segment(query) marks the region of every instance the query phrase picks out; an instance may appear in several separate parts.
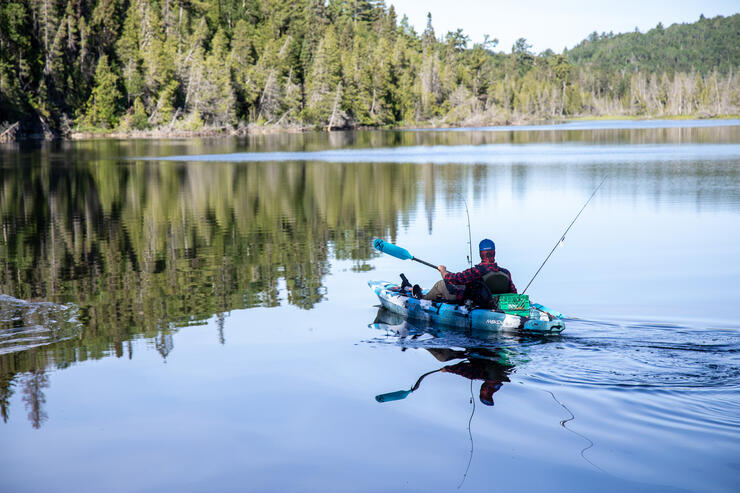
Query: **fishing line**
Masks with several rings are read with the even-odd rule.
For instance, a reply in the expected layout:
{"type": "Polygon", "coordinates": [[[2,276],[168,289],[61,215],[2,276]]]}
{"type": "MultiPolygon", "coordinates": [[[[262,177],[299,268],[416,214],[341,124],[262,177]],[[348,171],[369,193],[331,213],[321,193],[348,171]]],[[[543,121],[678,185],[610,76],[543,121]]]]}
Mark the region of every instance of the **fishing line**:
{"type": "Polygon", "coordinates": [[[472,389],[473,385],[473,379],[470,379],[470,401],[472,405],[472,409],[470,417],[468,423],[468,431],[471,444],[470,454],[468,463],[465,472],[461,481],[457,488],[459,490],[463,485],[466,479],[470,466],[472,462],[472,458],[474,449],[474,444],[471,427],[472,420],[475,412],[476,407],[472,389]]]}
{"type": "Polygon", "coordinates": [[[521,294],[524,294],[556,249],[559,246],[563,243],[568,232],[586,207],[607,178],[609,175],[605,175],[601,182],[599,184],[594,190],[589,198],[572,221],[550,252],[546,258],[540,266],[521,294]]]}

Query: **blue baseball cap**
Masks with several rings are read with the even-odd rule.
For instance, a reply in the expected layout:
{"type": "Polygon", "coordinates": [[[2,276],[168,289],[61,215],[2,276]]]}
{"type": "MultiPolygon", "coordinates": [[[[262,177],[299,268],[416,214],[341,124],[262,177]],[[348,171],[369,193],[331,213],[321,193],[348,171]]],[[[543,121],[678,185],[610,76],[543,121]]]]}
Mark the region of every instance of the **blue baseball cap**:
{"type": "Polygon", "coordinates": [[[483,239],[479,244],[479,251],[495,251],[495,244],[492,240],[488,239],[483,239]]]}

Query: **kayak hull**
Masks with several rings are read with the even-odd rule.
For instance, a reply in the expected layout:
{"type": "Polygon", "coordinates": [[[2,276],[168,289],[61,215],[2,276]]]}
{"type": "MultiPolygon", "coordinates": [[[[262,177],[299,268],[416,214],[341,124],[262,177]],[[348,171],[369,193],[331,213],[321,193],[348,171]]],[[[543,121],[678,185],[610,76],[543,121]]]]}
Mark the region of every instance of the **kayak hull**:
{"type": "Polygon", "coordinates": [[[378,297],[383,307],[390,311],[410,320],[432,325],[442,325],[464,329],[471,329],[488,332],[508,332],[542,334],[557,334],[565,330],[565,324],[558,314],[554,314],[545,310],[541,305],[533,305],[528,317],[514,315],[494,310],[478,308],[469,310],[464,306],[448,303],[416,299],[401,291],[398,285],[383,281],[371,281],[367,283],[378,297]]]}

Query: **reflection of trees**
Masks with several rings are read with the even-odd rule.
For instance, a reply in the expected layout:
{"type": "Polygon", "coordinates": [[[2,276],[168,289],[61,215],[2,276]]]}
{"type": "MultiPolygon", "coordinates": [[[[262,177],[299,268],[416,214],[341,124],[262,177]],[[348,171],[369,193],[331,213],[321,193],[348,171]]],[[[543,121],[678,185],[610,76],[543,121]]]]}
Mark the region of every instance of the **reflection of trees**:
{"type": "Polygon", "coordinates": [[[78,311],[73,304],[59,304],[42,301],[29,302],[0,294],[0,413],[5,423],[9,418],[9,404],[16,385],[20,384],[31,421],[38,428],[46,418],[43,409],[45,399],[41,391],[47,384],[43,369],[47,367],[47,363],[57,358],[63,367],[65,359],[59,354],[68,354],[68,346],[54,346],[64,341],[69,341],[81,334],[81,324],[77,321],[78,311]],[[55,347],[54,351],[50,353],[40,348],[55,347]],[[18,374],[25,375],[16,379],[18,374]]]}
{"type": "Polygon", "coordinates": [[[4,422],[7,422],[9,418],[9,409],[10,399],[14,392],[13,385],[14,387],[14,374],[0,371],[0,414],[4,422]]]}
{"type": "MultiPolygon", "coordinates": [[[[418,201],[422,167],[413,165],[294,162],[238,164],[159,164],[139,161],[115,162],[97,159],[85,165],[85,159],[120,152],[121,143],[83,143],[57,155],[53,146],[14,162],[3,155],[0,170],[0,291],[19,299],[73,303],[80,333],[41,348],[18,348],[0,355],[0,406],[5,420],[14,386],[20,385],[34,426],[43,424],[44,369],[112,355],[132,357],[131,339],[147,337],[164,358],[173,350],[172,334],[183,325],[198,324],[216,314],[220,321],[231,309],[290,303],[308,310],[326,296],[323,281],[332,258],[353,261],[359,271],[374,253],[369,240],[374,236],[395,237],[398,225],[407,223],[418,201]],[[28,380],[20,376],[32,372],[28,380]]],[[[430,167],[424,172],[445,179],[465,173],[468,167],[430,167]]],[[[224,343],[221,321],[218,339],[224,343]]],[[[147,155],[145,148],[131,151],[147,155]]]]}
{"type": "Polygon", "coordinates": [[[74,301],[80,305],[82,320],[94,331],[113,320],[125,322],[107,332],[117,337],[118,347],[127,335],[114,332],[134,323],[141,329],[156,330],[161,320],[199,319],[237,307],[278,305],[277,281],[284,278],[289,302],[308,309],[324,297],[321,281],[327,271],[329,247],[338,259],[368,259],[371,253],[368,239],[373,235],[394,234],[399,210],[405,217],[415,200],[416,168],[390,165],[350,165],[315,163],[265,163],[253,165],[156,165],[138,162],[127,166],[100,161],[89,167],[52,167],[3,169],[2,211],[3,239],[0,243],[3,267],[0,277],[3,291],[19,297],[74,301]]]}
{"type": "Polygon", "coordinates": [[[48,417],[43,408],[46,400],[43,390],[49,386],[48,377],[43,370],[34,370],[27,374],[23,383],[23,398],[28,414],[28,418],[34,428],[38,429],[41,425],[48,417]]]}
{"type": "Polygon", "coordinates": [[[165,361],[169,354],[174,348],[174,343],[173,338],[171,333],[167,332],[162,332],[156,337],[155,342],[155,347],[165,361]]]}
{"type": "MultiPolygon", "coordinates": [[[[505,130],[495,127],[488,129],[439,130],[422,132],[402,131],[374,131],[332,132],[328,141],[325,137],[315,134],[286,134],[279,136],[251,136],[250,141],[264,151],[314,151],[329,148],[358,148],[427,145],[474,145],[504,143],[531,144],[538,143],[561,143],[576,142],[590,144],[639,144],[662,143],[676,144],[685,142],[706,143],[736,143],[740,132],[740,128],[729,126],[718,127],[596,129],[566,129],[569,127],[549,127],[545,129],[523,131],[519,129],[515,130],[505,130]]],[[[211,151],[207,152],[235,152],[242,149],[234,143],[227,150],[211,151]]]]}

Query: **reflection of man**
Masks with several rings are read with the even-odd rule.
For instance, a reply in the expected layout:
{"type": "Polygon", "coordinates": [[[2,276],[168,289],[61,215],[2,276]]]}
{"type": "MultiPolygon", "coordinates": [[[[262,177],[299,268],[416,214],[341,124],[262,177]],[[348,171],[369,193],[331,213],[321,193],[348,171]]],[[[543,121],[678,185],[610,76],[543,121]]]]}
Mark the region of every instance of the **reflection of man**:
{"type": "Polygon", "coordinates": [[[441,372],[456,374],[471,380],[483,380],[480,390],[479,398],[482,403],[489,406],[494,406],[493,394],[501,388],[503,382],[509,382],[508,374],[512,371],[513,366],[499,362],[500,357],[497,353],[484,349],[476,349],[474,354],[469,350],[463,351],[446,348],[426,348],[439,361],[445,362],[455,359],[465,358],[465,360],[442,368],[441,372]],[[496,359],[488,359],[488,355],[496,359]]]}

